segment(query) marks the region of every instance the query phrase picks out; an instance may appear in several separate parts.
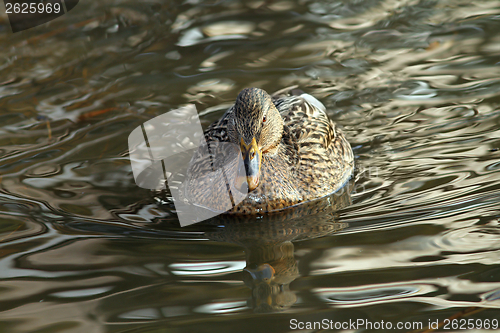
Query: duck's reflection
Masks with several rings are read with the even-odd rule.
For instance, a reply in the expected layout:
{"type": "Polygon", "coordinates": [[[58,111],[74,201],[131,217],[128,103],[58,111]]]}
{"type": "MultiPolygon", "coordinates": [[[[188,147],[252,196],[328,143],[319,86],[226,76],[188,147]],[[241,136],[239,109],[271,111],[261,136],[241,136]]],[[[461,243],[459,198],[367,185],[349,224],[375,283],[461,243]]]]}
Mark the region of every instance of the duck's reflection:
{"type": "Polygon", "coordinates": [[[297,263],[294,257],[294,247],[292,242],[287,241],[282,243],[257,247],[247,248],[247,265],[243,271],[243,279],[246,286],[252,289],[251,305],[256,312],[270,312],[274,310],[286,309],[293,305],[296,301],[296,295],[289,289],[289,284],[299,276],[297,263]]]}
{"type": "Polygon", "coordinates": [[[291,307],[298,300],[295,294],[290,288],[290,283],[299,276],[299,270],[294,255],[294,246],[293,242],[325,236],[347,227],[347,223],[338,223],[337,210],[350,204],[350,196],[347,190],[328,198],[304,205],[280,213],[259,218],[247,218],[226,216],[211,220],[210,222],[219,226],[215,231],[206,231],[205,236],[212,240],[237,244],[245,248],[246,256],[246,266],[243,270],[243,280],[246,286],[252,289],[252,294],[249,303],[255,312],[270,312],[281,311],[291,307]]]}

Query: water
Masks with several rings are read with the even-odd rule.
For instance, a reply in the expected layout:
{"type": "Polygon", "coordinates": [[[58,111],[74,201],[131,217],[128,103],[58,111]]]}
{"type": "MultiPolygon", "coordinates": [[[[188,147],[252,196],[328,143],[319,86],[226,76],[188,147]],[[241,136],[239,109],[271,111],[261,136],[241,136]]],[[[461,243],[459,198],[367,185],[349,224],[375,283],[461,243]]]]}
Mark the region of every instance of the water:
{"type": "Polygon", "coordinates": [[[499,231],[500,165],[500,7],[496,1],[253,1],[193,1],[180,2],[82,1],[69,14],[40,27],[12,35],[5,16],[0,16],[0,332],[125,332],[292,331],[290,319],[303,322],[327,319],[337,323],[360,320],[411,323],[444,322],[445,318],[474,319],[474,328],[500,317],[500,235],[499,231]],[[329,208],[317,215],[307,211],[263,221],[226,221],[180,228],[173,212],[134,184],[127,149],[127,135],[141,123],[189,102],[197,105],[204,127],[220,116],[242,88],[255,85],[271,92],[295,84],[324,102],[330,115],[344,130],[355,152],[358,170],[351,195],[332,199],[329,208]]]}

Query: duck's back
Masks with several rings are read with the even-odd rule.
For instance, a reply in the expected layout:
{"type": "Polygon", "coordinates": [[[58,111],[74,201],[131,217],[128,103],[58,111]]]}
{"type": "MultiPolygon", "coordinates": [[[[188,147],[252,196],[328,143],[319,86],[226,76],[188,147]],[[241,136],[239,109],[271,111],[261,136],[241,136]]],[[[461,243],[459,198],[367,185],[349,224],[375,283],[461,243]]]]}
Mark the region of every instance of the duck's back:
{"type": "Polygon", "coordinates": [[[302,201],[307,201],[328,195],[336,191],[345,184],[352,174],[354,165],[354,159],[352,150],[343,133],[327,115],[325,106],[314,97],[297,90],[290,90],[283,92],[273,94],[273,101],[283,118],[293,145],[297,148],[298,164],[293,177],[298,191],[302,197],[302,201]]]}

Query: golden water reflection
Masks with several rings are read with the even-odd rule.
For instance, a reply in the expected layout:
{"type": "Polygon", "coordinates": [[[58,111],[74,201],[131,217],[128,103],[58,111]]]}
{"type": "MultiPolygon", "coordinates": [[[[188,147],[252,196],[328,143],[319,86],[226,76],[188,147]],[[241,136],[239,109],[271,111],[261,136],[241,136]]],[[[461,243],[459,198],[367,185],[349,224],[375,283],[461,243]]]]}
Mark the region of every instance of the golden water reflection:
{"type": "Polygon", "coordinates": [[[337,193],[325,198],[298,206],[277,214],[261,217],[257,219],[253,217],[222,217],[216,218],[211,221],[221,227],[213,231],[205,231],[205,236],[212,240],[237,244],[245,249],[246,265],[243,271],[243,280],[246,286],[252,290],[249,306],[256,312],[272,312],[285,310],[294,305],[297,300],[295,293],[290,288],[290,284],[301,275],[294,254],[294,246],[293,242],[327,236],[346,228],[347,224],[338,221],[338,211],[351,203],[350,192],[351,181],[337,193]]]}

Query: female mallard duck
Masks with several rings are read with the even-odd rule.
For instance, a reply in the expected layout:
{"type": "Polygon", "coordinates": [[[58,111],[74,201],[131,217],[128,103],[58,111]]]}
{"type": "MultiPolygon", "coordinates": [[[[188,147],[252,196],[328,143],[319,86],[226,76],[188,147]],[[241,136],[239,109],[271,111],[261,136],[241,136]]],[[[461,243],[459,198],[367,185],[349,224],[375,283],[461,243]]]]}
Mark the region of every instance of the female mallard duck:
{"type": "Polygon", "coordinates": [[[275,211],[332,194],[344,185],[352,174],[354,162],[352,149],[343,134],[327,116],[325,106],[310,95],[288,89],[276,93],[271,96],[260,88],[247,88],[240,92],[234,105],[228,109],[222,117],[207,128],[204,134],[206,143],[201,146],[190,162],[184,187],[184,197],[199,206],[213,210],[225,211],[229,213],[254,214],[275,211]],[[236,148],[239,159],[233,159],[217,166],[213,159],[209,161],[202,152],[222,143],[236,148]],[[223,181],[213,181],[213,170],[224,168],[223,181]],[[235,206],[228,210],[222,202],[228,193],[232,194],[231,201],[235,206]],[[236,189],[245,195],[238,198],[236,189]],[[205,183],[202,177],[210,175],[205,183]]]}

